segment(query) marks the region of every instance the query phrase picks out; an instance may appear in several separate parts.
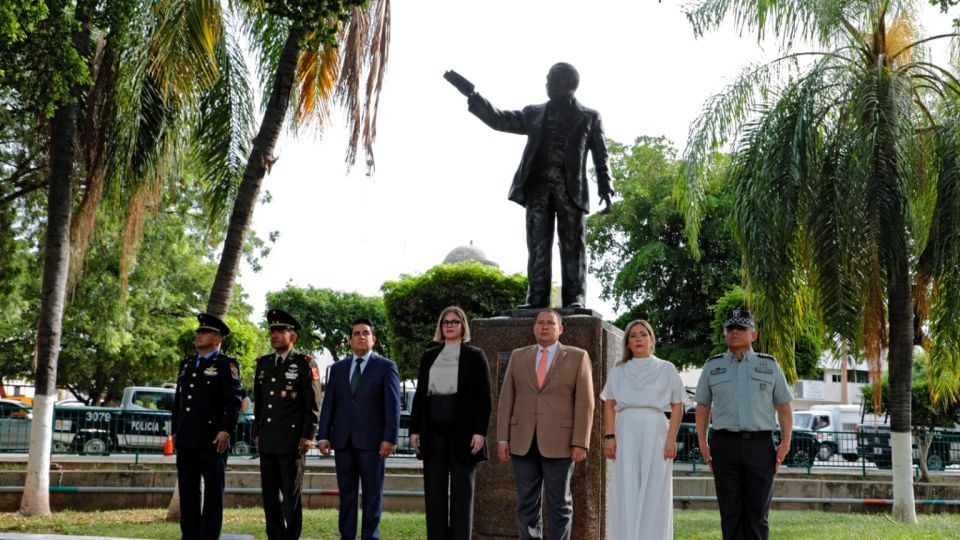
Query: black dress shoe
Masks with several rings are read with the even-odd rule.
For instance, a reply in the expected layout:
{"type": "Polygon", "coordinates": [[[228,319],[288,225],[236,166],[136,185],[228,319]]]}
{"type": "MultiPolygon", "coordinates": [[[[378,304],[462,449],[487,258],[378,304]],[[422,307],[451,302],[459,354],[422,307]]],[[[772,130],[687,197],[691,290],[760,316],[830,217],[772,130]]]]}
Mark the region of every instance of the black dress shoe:
{"type": "Polygon", "coordinates": [[[584,307],[582,303],[578,302],[574,302],[566,306],[564,306],[564,309],[581,309],[584,307]]]}
{"type": "Polygon", "coordinates": [[[519,310],[528,309],[538,309],[550,307],[546,304],[540,305],[533,303],[526,303],[521,305],[520,305],[515,308],[519,310]]]}

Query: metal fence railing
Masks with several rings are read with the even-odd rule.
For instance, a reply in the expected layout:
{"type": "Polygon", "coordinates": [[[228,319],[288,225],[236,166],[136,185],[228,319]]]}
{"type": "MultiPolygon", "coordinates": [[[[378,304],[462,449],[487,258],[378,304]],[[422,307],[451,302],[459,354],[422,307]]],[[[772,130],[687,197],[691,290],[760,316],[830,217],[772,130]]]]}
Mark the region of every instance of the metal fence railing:
{"type": "MultiPolygon", "coordinates": [[[[51,451],[55,454],[84,454],[89,455],[122,454],[162,454],[171,428],[171,412],[161,410],[129,410],[113,408],[69,406],[55,408],[51,451]]],[[[22,453],[28,451],[32,415],[27,408],[21,413],[0,417],[0,453],[22,453]]],[[[237,455],[256,455],[252,426],[253,414],[241,414],[232,441],[231,453],[237,455]]],[[[396,453],[402,455],[414,455],[409,440],[409,417],[403,415],[400,424],[400,433],[396,453]]]]}
{"type": "MultiPolygon", "coordinates": [[[[814,467],[859,468],[865,475],[866,469],[890,469],[892,464],[889,426],[863,426],[857,431],[823,431],[793,430],[791,440],[791,447],[784,464],[788,467],[805,468],[809,471],[814,467]]],[[[926,440],[930,442],[926,457],[927,468],[932,471],[939,471],[960,464],[960,432],[917,429],[913,436],[913,460],[915,465],[919,464],[921,454],[920,447],[926,440]]],[[[695,467],[704,464],[697,437],[694,424],[683,423],[677,437],[678,456],[675,462],[691,464],[695,467]]],[[[780,433],[775,433],[774,437],[778,444],[780,433]]]]}
{"type": "MultiPolygon", "coordinates": [[[[56,407],[54,414],[54,429],[52,437],[53,454],[162,454],[172,424],[170,411],[154,410],[130,410],[94,407],[56,407]]],[[[783,465],[792,468],[806,468],[809,473],[814,467],[855,468],[866,474],[867,469],[888,469],[892,466],[889,428],[885,426],[864,426],[855,431],[823,431],[793,430],[791,449],[783,465]]],[[[914,464],[920,463],[920,446],[929,441],[926,463],[928,470],[937,471],[960,465],[960,432],[936,430],[917,430],[914,434],[914,464]]],[[[28,451],[32,414],[28,408],[0,415],[0,453],[22,453],[28,451]]],[[[692,465],[695,470],[704,463],[693,423],[682,423],[677,438],[677,463],[692,465]]],[[[231,453],[237,455],[255,455],[251,414],[242,414],[232,440],[231,453]]],[[[402,414],[396,455],[410,456],[414,454],[409,441],[409,416],[402,414]]],[[[779,432],[773,436],[779,442],[779,432]]]]}

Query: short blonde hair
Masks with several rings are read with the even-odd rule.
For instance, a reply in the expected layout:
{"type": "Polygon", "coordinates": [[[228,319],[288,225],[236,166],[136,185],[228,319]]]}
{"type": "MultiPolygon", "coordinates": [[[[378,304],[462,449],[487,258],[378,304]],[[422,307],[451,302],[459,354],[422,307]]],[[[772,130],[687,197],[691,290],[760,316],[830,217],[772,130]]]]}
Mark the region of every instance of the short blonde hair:
{"type": "Polygon", "coordinates": [[[433,340],[436,342],[444,343],[445,339],[442,332],[442,322],[446,315],[452,313],[456,315],[461,322],[461,342],[469,342],[471,338],[468,320],[466,313],[460,308],[456,306],[449,306],[442,311],[438,319],[433,340]]]}
{"type": "Polygon", "coordinates": [[[655,352],[656,337],[651,325],[648,321],[639,319],[630,322],[626,327],[623,336],[623,350],[621,362],[625,362],[633,358],[633,354],[629,346],[629,335],[634,326],[641,325],[645,328],[650,335],[653,342],[651,346],[651,355],[655,352]]]}

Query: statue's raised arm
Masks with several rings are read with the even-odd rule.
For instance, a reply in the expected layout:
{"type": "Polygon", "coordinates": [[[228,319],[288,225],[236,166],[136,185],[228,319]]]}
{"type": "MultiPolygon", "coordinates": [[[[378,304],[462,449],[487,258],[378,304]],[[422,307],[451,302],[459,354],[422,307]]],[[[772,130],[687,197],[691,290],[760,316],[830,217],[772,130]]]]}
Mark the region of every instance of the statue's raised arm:
{"type": "Polygon", "coordinates": [[[475,92],[475,85],[454,70],[449,70],[444,73],[443,77],[461,93],[465,96],[469,97],[475,92]]]}

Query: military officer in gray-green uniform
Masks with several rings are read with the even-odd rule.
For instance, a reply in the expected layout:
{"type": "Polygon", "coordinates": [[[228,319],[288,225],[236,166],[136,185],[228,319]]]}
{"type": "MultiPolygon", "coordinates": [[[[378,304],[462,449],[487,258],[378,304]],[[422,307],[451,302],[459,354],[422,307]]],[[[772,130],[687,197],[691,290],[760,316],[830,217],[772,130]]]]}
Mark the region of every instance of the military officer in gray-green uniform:
{"type": "Polygon", "coordinates": [[[262,498],[266,521],[266,532],[270,540],[296,539],[300,537],[302,526],[302,485],[306,454],[312,446],[318,427],[321,394],[318,367],[312,358],[294,350],[293,346],[297,338],[301,325],[291,314],[278,309],[271,309],[267,316],[270,328],[270,343],[275,352],[258,358],[254,384],[254,419],[253,431],[260,458],[262,498]]]}
{"type": "Polygon", "coordinates": [[[724,540],[766,539],[770,536],[767,517],[772,495],[774,478],[790,447],[792,427],[792,395],[776,359],[768,354],[754,352],[751,345],[757,338],[752,314],[746,309],[732,310],[725,323],[725,340],[729,351],[709,358],[703,368],[696,391],[696,428],[702,455],[713,472],[724,540]],[[773,432],[779,427],[782,433],[779,447],[775,446],[773,432]],[[713,435],[708,446],[707,429],[712,425],[713,435]]]}

